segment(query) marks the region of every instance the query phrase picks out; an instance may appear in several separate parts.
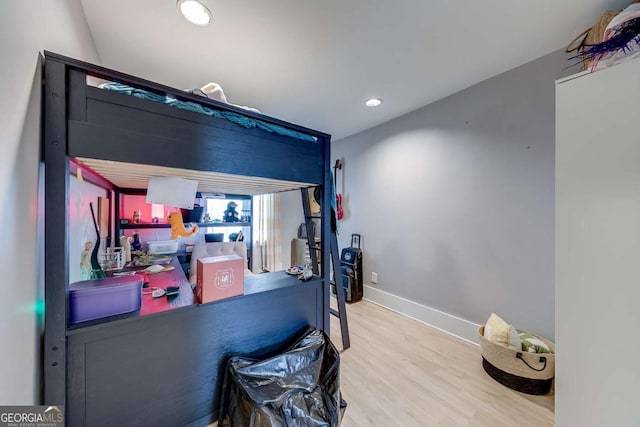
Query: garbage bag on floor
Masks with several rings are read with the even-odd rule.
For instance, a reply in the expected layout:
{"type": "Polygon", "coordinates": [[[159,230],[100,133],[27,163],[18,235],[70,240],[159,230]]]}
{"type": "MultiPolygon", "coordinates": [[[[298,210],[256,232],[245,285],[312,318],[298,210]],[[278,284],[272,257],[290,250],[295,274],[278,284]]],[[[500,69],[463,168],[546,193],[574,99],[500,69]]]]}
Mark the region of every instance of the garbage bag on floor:
{"type": "Polygon", "coordinates": [[[287,351],[265,360],[259,361],[247,358],[233,357],[228,362],[222,393],[219,423],[221,427],[338,427],[347,404],[341,397],[339,375],[340,356],[338,352],[329,339],[322,331],[314,329],[307,333],[287,351]]]}

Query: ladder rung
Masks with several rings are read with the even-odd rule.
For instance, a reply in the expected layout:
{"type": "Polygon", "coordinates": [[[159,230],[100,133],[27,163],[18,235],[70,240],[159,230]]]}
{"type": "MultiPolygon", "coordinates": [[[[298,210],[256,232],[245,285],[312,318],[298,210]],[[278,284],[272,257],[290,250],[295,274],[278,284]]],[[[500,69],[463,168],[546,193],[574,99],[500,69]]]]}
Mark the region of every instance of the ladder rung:
{"type": "Polygon", "coordinates": [[[322,251],[322,248],[321,247],[313,246],[308,248],[312,250],[322,251]]]}
{"type": "Polygon", "coordinates": [[[320,219],[323,217],[319,215],[307,215],[309,216],[305,216],[305,218],[309,218],[320,219]]]}
{"type": "Polygon", "coordinates": [[[340,316],[337,310],[336,310],[332,308],[330,308],[330,314],[331,314],[339,318],[340,318],[340,316]]]}

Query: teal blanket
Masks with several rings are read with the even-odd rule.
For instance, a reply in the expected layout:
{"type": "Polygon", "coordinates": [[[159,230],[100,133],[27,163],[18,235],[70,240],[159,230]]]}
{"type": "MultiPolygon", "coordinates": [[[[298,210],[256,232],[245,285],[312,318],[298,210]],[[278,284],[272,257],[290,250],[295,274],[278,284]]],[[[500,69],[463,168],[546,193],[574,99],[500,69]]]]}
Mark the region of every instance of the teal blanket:
{"type": "Polygon", "coordinates": [[[206,115],[229,121],[248,129],[253,128],[261,129],[276,134],[311,142],[317,142],[315,137],[280,126],[244,116],[235,112],[218,110],[204,106],[194,102],[182,101],[178,100],[173,97],[160,95],[144,90],[131,87],[120,83],[112,82],[101,86],[102,89],[130,95],[139,98],[206,115]]]}

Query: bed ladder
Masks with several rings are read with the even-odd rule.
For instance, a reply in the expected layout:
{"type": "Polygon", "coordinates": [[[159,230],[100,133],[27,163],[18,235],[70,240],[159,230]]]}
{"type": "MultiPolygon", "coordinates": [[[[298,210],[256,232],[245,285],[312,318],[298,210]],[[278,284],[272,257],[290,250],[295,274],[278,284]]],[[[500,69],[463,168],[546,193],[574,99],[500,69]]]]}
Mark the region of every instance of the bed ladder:
{"type": "MultiPolygon", "coordinates": [[[[340,257],[338,247],[336,231],[329,225],[330,229],[330,243],[329,245],[334,278],[333,284],[336,290],[337,310],[330,308],[330,314],[335,316],[339,319],[343,346],[343,351],[350,347],[350,341],[346,309],[346,299],[341,271],[340,257]]],[[[309,193],[307,188],[302,188],[301,191],[308,247],[313,271],[315,275],[319,275],[318,258],[318,254],[321,250],[321,247],[317,246],[314,236],[314,230],[313,219],[321,219],[321,214],[314,215],[311,211],[309,193]]],[[[329,267],[323,265],[323,269],[329,267]]]]}

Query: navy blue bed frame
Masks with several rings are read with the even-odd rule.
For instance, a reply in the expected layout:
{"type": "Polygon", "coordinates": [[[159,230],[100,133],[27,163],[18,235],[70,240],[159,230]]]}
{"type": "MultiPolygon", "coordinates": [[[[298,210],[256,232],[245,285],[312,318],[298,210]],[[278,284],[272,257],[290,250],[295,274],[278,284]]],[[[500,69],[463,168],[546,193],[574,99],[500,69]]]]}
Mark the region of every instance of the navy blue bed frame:
{"type": "Polygon", "coordinates": [[[198,96],[119,72],[45,51],[43,104],[44,108],[43,151],[45,171],[45,311],[44,370],[44,404],[66,406],[67,425],[206,425],[216,419],[222,371],[226,359],[232,354],[263,355],[278,348],[310,325],[329,331],[329,279],[328,274],[329,250],[322,250],[322,275],[303,286],[293,286],[279,277],[264,275],[258,287],[262,292],[203,305],[195,305],[140,318],[119,320],[78,329],[68,329],[69,243],[68,239],[70,159],[81,157],[300,182],[323,186],[322,243],[329,242],[330,170],[330,135],[198,96]],[[87,75],[125,84],[160,94],[168,94],[182,100],[237,113],[313,136],[317,142],[308,142],[255,129],[247,129],[223,120],[88,86],[87,75]]]}

